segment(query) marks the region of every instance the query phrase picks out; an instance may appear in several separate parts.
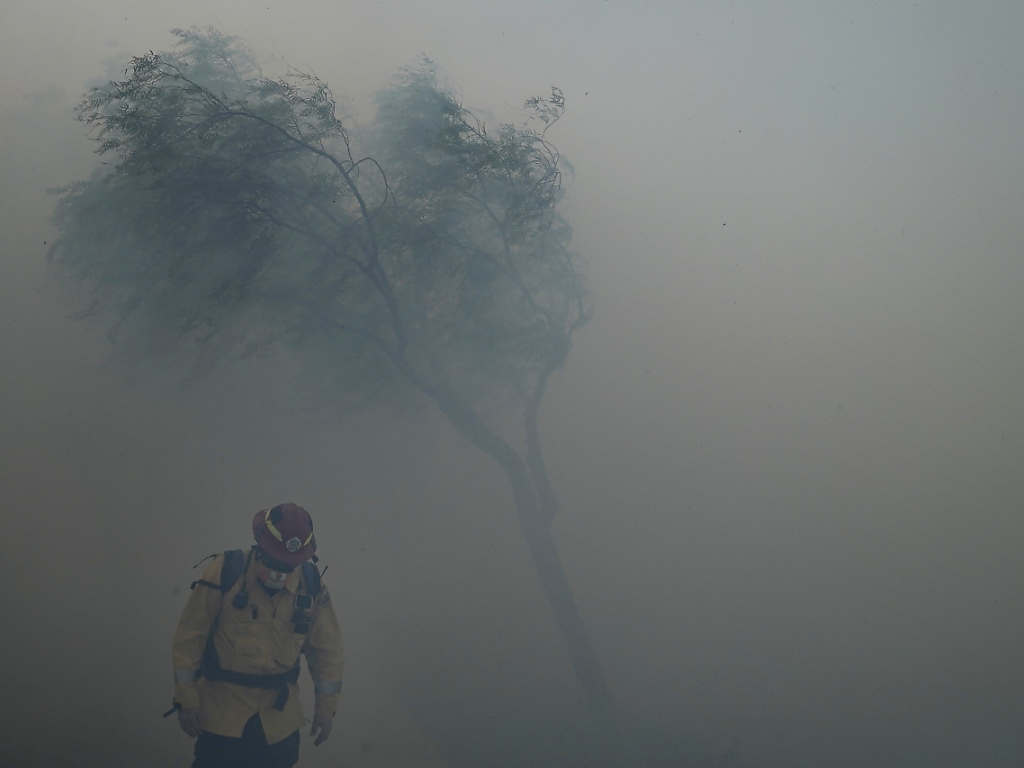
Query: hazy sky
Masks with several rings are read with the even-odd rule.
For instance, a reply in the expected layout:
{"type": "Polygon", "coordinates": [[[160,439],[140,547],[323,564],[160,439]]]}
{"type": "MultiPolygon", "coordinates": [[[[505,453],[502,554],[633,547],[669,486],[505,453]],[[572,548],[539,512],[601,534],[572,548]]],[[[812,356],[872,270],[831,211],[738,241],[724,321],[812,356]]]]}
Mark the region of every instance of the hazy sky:
{"type": "Polygon", "coordinates": [[[273,409],[274,391],[244,371],[227,371],[186,394],[124,383],[93,334],[68,320],[44,273],[51,187],[84,177],[97,160],[70,109],[87,87],[117,73],[131,55],[169,47],[172,27],[216,25],[247,40],[260,55],[316,72],[368,124],[373,90],[425,53],[442,67],[466,104],[493,120],[511,119],[525,98],[561,86],[569,110],[550,135],[577,170],[565,204],[598,307],[546,400],[542,435],[562,508],[555,529],[569,575],[623,713],[734,751],[750,766],[1019,766],[1024,760],[1024,613],[1020,601],[1024,523],[1024,224],[1024,5],[1013,2],[476,2],[71,2],[2,0],[0,7],[0,360],[0,487],[7,502],[0,574],[8,591],[1,717],[15,759],[49,765],[187,765],[190,742],[158,714],[170,700],[169,642],[196,559],[244,543],[252,511],[289,499],[313,512],[348,645],[347,681],[335,737],[314,755],[307,742],[302,765],[446,765],[416,702],[439,674],[449,684],[432,703],[441,714],[477,701],[516,718],[515,706],[575,713],[578,691],[520,538],[503,478],[433,415],[406,425],[386,414],[364,414],[348,423],[320,427],[273,409]]]}

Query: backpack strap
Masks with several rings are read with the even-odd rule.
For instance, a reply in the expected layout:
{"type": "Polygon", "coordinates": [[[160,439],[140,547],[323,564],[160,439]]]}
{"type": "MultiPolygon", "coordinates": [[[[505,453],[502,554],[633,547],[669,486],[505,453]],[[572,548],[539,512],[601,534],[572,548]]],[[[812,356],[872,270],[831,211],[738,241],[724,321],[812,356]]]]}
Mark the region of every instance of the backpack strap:
{"type": "Polygon", "coordinates": [[[300,570],[301,592],[295,595],[295,610],[293,614],[294,632],[301,634],[307,634],[311,628],[311,612],[313,608],[313,603],[323,590],[321,579],[321,574],[316,566],[311,562],[307,561],[301,565],[300,570]]]}
{"type": "Polygon", "coordinates": [[[230,590],[240,576],[244,568],[245,562],[243,551],[240,549],[225,551],[225,559],[222,568],[219,588],[221,592],[225,593],[230,590]]]}
{"type": "Polygon", "coordinates": [[[306,561],[301,566],[301,573],[303,586],[308,594],[315,598],[319,595],[322,587],[321,578],[321,574],[316,565],[310,561],[306,561]]]}

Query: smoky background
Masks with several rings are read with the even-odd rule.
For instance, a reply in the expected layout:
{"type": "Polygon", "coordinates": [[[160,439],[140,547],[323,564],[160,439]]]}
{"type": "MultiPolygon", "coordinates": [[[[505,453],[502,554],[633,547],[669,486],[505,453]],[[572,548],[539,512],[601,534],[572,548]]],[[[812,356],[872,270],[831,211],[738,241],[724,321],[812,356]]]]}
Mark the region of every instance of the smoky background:
{"type": "Polygon", "coordinates": [[[1016,38],[1024,13],[1015,3],[904,2],[845,8],[813,3],[495,2],[371,3],[98,3],[72,7],[48,1],[1,6],[0,487],[3,492],[3,762],[15,765],[186,765],[192,745],[169,719],[169,641],[199,558],[247,543],[251,512],[288,499],[311,510],[346,643],[347,675],[333,739],[316,750],[304,741],[302,765],[453,766],[452,744],[480,757],[526,733],[521,760],[556,760],[560,735],[584,728],[579,692],[519,535],[503,478],[428,409],[409,420],[374,411],[324,425],[289,410],[282,366],[251,363],[219,371],[188,389],[131,379],[90,330],[72,322],[45,272],[52,187],[85,177],[98,160],[70,110],[87,86],[116,75],[131,55],[171,45],[171,27],[214,24],[249,41],[259,54],[319,74],[367,125],[373,90],[425,52],[445,70],[467,105],[495,121],[513,119],[519,103],[558,84],[569,108],[550,136],[578,171],[565,201],[576,249],[586,257],[597,309],[546,399],[541,435],[562,509],[554,525],[565,566],[624,718],[678,755],[728,755],[748,766],[1018,766],[1024,757],[1022,633],[1022,320],[1022,56],[1016,38]]]}

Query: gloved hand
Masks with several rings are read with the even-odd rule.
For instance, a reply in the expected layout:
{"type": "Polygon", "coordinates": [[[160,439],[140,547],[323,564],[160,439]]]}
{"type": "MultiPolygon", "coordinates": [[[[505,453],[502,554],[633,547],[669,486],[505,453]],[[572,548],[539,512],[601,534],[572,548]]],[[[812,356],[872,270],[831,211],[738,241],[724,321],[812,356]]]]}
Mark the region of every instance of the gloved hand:
{"type": "Polygon", "coordinates": [[[183,731],[192,738],[197,738],[200,733],[200,708],[193,708],[191,709],[179,709],[177,713],[179,724],[183,731]]]}
{"type": "Polygon", "coordinates": [[[333,720],[332,716],[321,714],[313,716],[310,734],[311,738],[319,729],[319,734],[314,742],[314,746],[318,746],[328,739],[333,725],[333,720]]]}

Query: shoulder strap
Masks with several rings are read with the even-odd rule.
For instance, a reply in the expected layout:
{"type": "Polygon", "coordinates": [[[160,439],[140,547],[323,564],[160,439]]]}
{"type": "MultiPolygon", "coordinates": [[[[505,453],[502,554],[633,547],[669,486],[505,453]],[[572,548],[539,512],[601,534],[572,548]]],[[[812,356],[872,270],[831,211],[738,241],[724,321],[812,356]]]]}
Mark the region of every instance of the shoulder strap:
{"type": "MultiPolygon", "coordinates": [[[[222,592],[222,598],[232,588],[247,565],[247,561],[241,549],[224,551],[224,560],[221,571],[220,584],[216,585],[202,580],[198,583],[217,589],[222,592]]],[[[218,655],[214,641],[214,636],[220,615],[219,611],[207,634],[203,655],[201,656],[200,674],[210,680],[218,679],[222,672],[218,655]]],[[[248,597],[243,583],[242,591],[234,597],[236,601],[242,596],[247,603],[248,597]]],[[[244,604],[234,606],[244,608],[244,604]]]]}
{"type": "Polygon", "coordinates": [[[225,557],[221,572],[221,576],[219,589],[224,593],[228,592],[238,579],[241,574],[244,567],[244,555],[241,549],[225,551],[224,555],[225,557]]]}
{"type": "Polygon", "coordinates": [[[321,592],[321,575],[317,567],[311,561],[306,561],[301,566],[301,573],[304,586],[307,592],[315,598],[321,592]]]}

